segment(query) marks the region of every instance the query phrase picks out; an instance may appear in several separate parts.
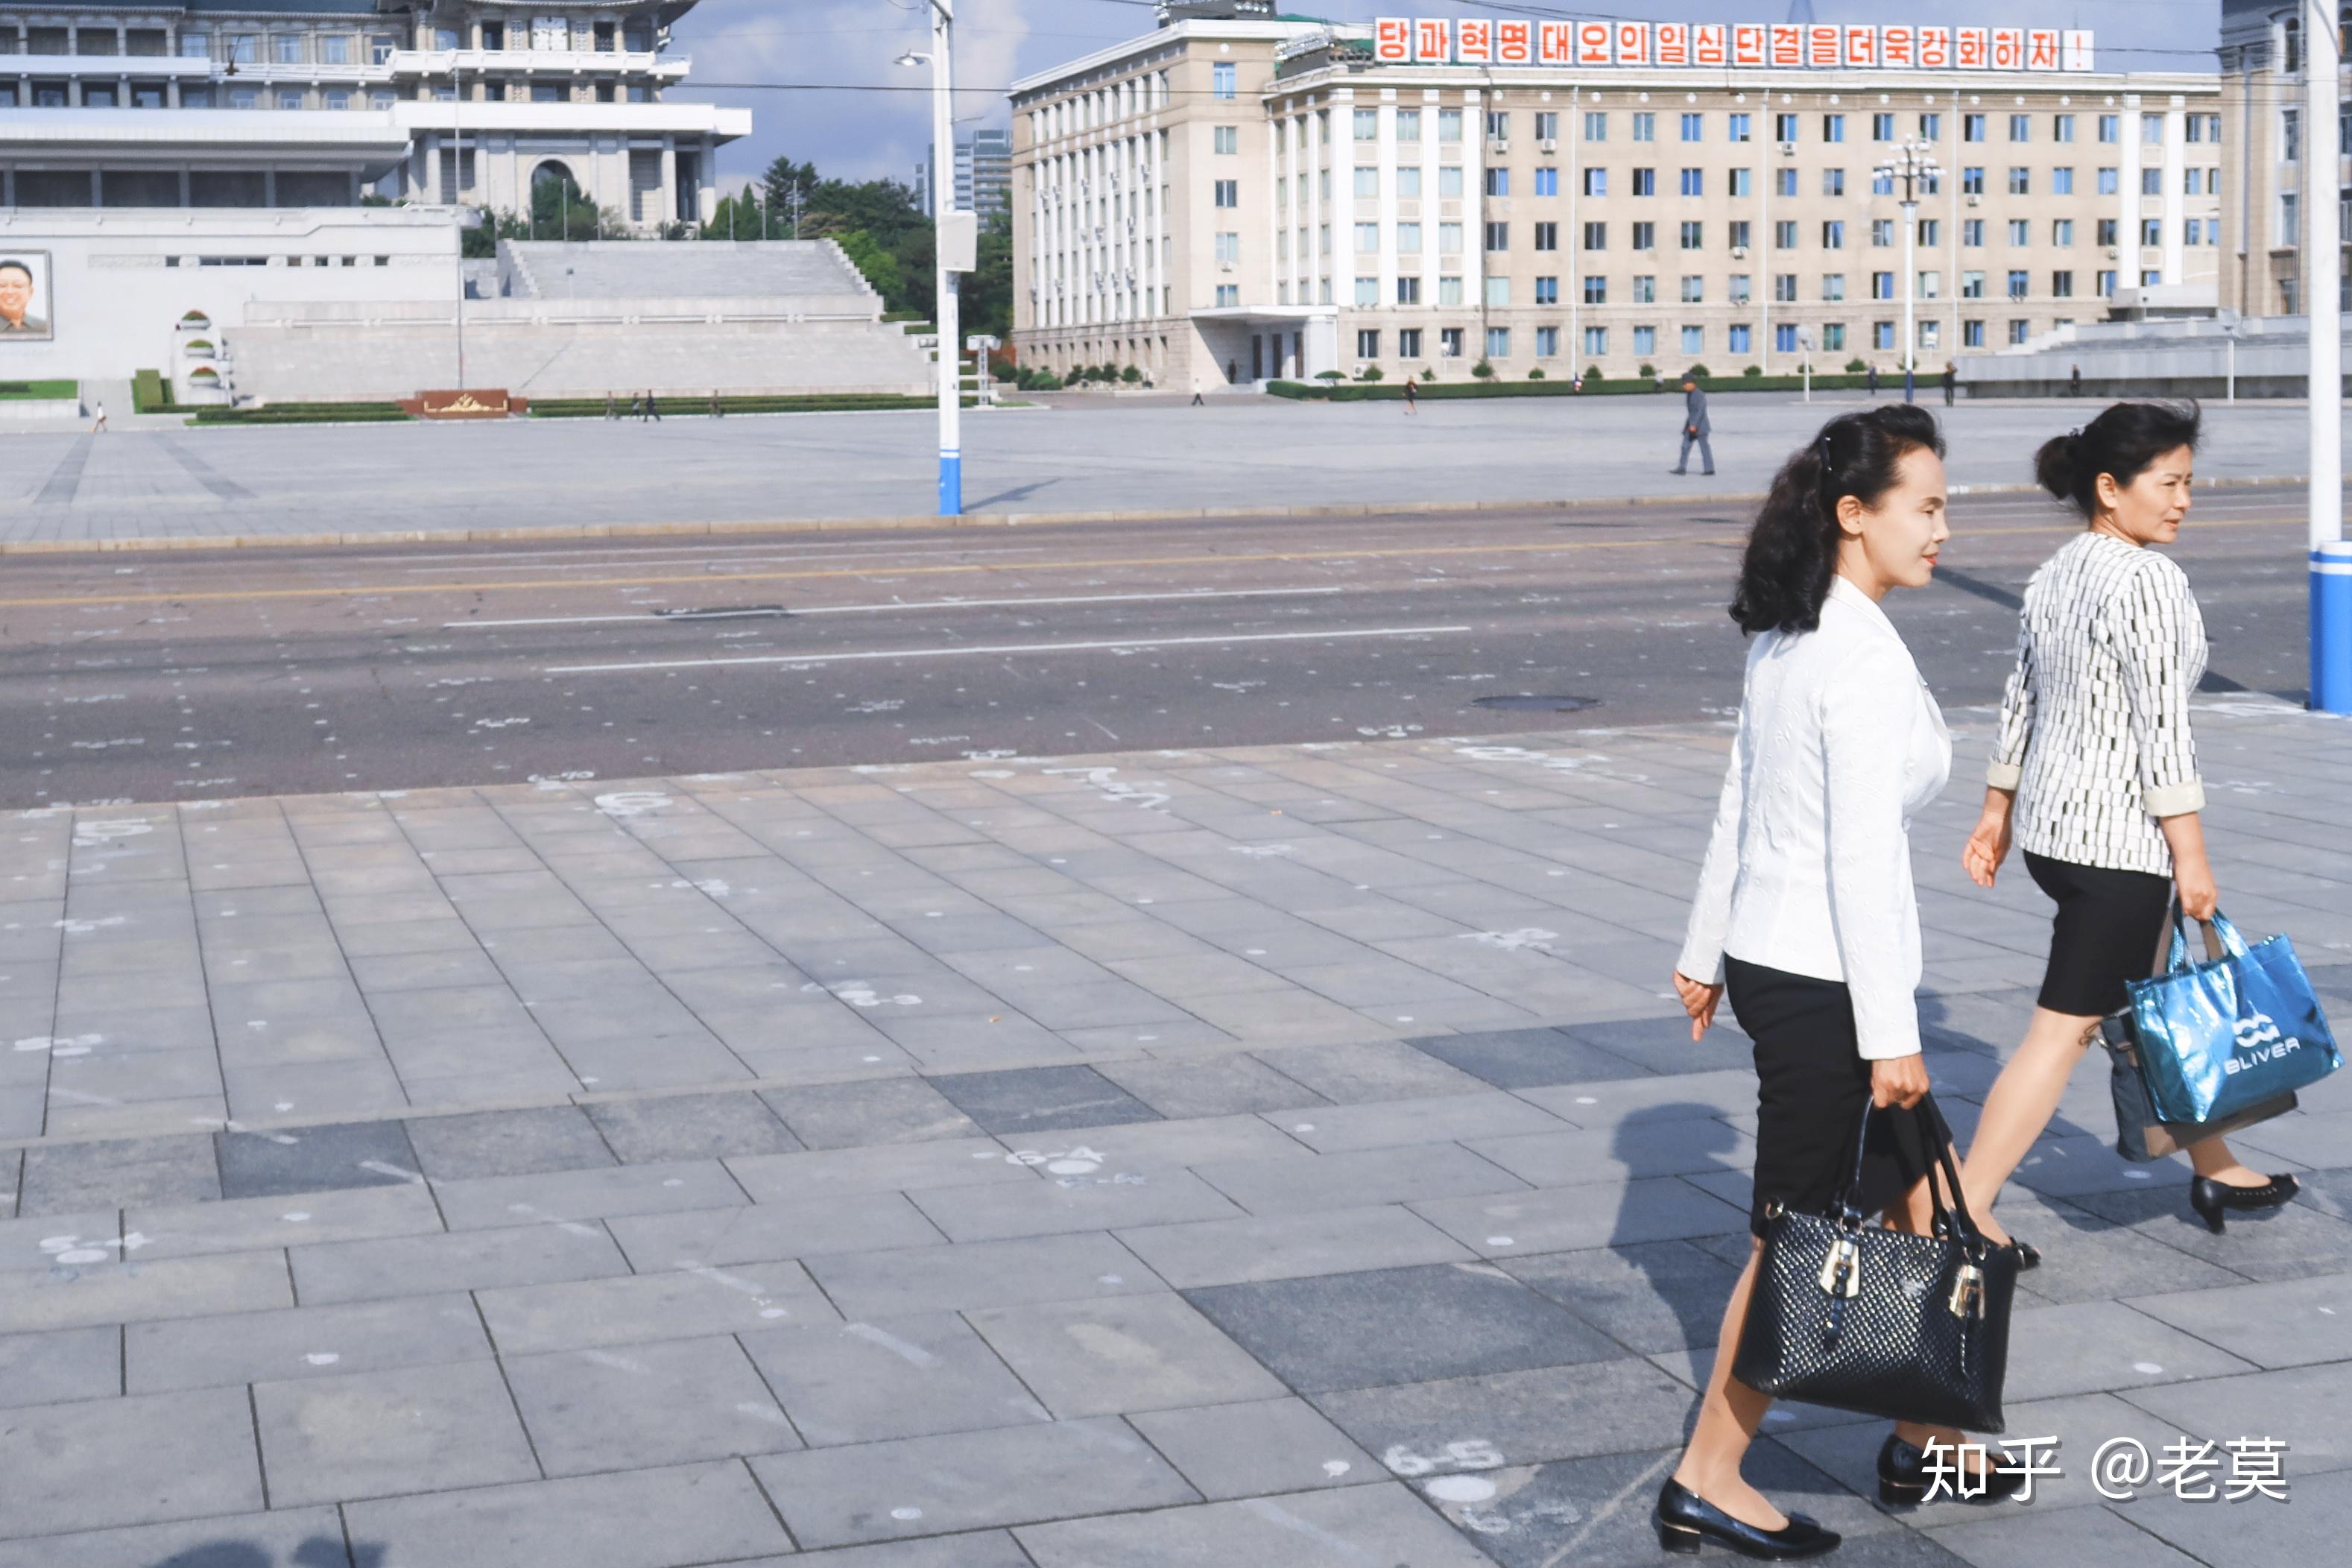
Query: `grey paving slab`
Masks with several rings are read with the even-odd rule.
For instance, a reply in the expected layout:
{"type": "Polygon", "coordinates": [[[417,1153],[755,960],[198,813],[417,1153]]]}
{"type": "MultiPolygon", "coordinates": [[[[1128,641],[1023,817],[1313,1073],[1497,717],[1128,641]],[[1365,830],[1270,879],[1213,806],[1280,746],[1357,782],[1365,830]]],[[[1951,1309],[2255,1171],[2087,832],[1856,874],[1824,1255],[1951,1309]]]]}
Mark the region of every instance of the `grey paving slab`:
{"type": "Polygon", "coordinates": [[[925,1079],[902,1077],[764,1090],[761,1096],[808,1148],[822,1149],[968,1137],[977,1130],[975,1123],[925,1079]]]}
{"type": "Polygon", "coordinates": [[[984,1131],[1003,1135],[1022,1135],[1057,1129],[1092,1127],[1158,1120],[1160,1114],[1087,1066],[1021,1068],[999,1072],[933,1075],[930,1085],[965,1113],[984,1131]]]}
{"type": "Polygon", "coordinates": [[[1373,1563],[1407,1564],[1411,1568],[1490,1568],[1490,1559],[1397,1485],[1259,1498],[1027,1527],[1014,1532],[1040,1568],[1084,1568],[1110,1562],[1137,1568],[1183,1568],[1190,1564],[1278,1563],[1301,1568],[1351,1568],[1373,1563]]]}
{"type": "Polygon", "coordinates": [[[2251,1370],[2253,1363],[2117,1302],[2086,1302],[2013,1311],[2008,1388],[2012,1398],[2026,1399],[2211,1377],[2251,1370]]]}
{"type": "Polygon", "coordinates": [[[1129,1228],[1118,1232],[1119,1239],[1174,1288],[1187,1289],[1381,1268],[1471,1260],[1472,1251],[1416,1215],[1399,1207],[1370,1207],[1129,1228]]]}
{"type": "Polygon", "coordinates": [[[1453,1264],[1365,1271],[1192,1289],[1185,1299],[1295,1390],[1310,1394],[1337,1389],[1411,1383],[1619,1357],[1622,1349],[1590,1329],[1559,1306],[1489,1265],[1453,1264]]]}
{"type": "Polygon", "coordinates": [[[541,1173],[612,1165],[615,1158],[583,1110],[571,1105],[539,1109],[421,1118],[409,1122],[409,1136],[425,1175],[436,1181],[541,1173]]]}
{"type": "Polygon", "coordinates": [[[814,1287],[798,1263],[699,1268],[624,1278],[499,1288],[476,1292],[476,1299],[500,1354],[508,1356],[722,1333],[786,1323],[835,1321],[840,1315],[814,1287]]]}
{"type": "Polygon", "coordinates": [[[1195,1173],[1253,1215],[1264,1215],[1526,1190],[1528,1183],[1456,1143],[1427,1143],[1348,1152],[1213,1163],[1196,1167],[1195,1173]]]}
{"type": "Polygon", "coordinates": [[[215,1135],[220,1176],[220,1196],[229,1200],[348,1188],[400,1184],[422,1179],[404,1126],[394,1120],[308,1127],[268,1133],[225,1131],[215,1135]]]}
{"type": "Polygon", "coordinates": [[[803,1146],[758,1096],[744,1092],[657,1097],[593,1103],[585,1107],[589,1118],[619,1159],[631,1163],[791,1152],[803,1146]]]}
{"type": "Polygon", "coordinates": [[[1577,1130],[1468,1140],[1465,1146],[1534,1186],[1550,1188],[1675,1174],[1699,1174],[1752,1167],[1754,1152],[1753,1140],[1726,1123],[1705,1118],[1685,1118],[1656,1123],[1635,1120],[1609,1130],[1577,1130]]]}
{"type": "Polygon", "coordinates": [[[0,1271],[0,1333],[274,1309],[293,1304],[282,1254],[253,1252],[221,1256],[125,1263],[79,1265],[42,1273],[0,1271]]]}
{"type": "Polygon", "coordinates": [[[971,1310],[966,1314],[972,1326],[1058,1419],[1279,1397],[1286,1388],[1192,1306],[1172,1292],[971,1310]]]}
{"type": "Polygon", "coordinates": [[[119,1255],[121,1238],[121,1211],[109,1207],[73,1214],[0,1220],[0,1269],[27,1269],[45,1271],[58,1266],[93,1262],[119,1255]]]}
{"type": "Polygon", "coordinates": [[[1995,1213],[2011,1235],[2036,1245],[2043,1256],[2042,1264],[2021,1279],[2034,1300],[2058,1302],[2100,1300],[2244,1283],[2245,1277],[2215,1262],[2188,1255],[2144,1230],[2106,1219],[2074,1204],[2012,1186],[2005,1191],[1995,1213]]]}
{"type": "Polygon", "coordinates": [[[738,1338],[810,1447],[829,1447],[1045,1422],[1052,1415],[963,1317],[952,1312],[929,1313],[745,1332],[738,1338]]]}
{"type": "Polygon", "coordinates": [[[349,1561],[340,1517],[332,1508],[319,1507],[241,1514],[0,1542],[0,1568],[51,1568],[69,1563],[76,1568],[345,1568],[349,1561]]]}
{"type": "Polygon", "coordinates": [[[443,1219],[432,1195],[422,1184],[403,1183],[395,1185],[341,1189],[284,1196],[239,1198],[166,1208],[132,1208],[125,1212],[124,1247],[132,1258],[148,1261],[218,1253],[278,1248],[308,1243],[440,1233],[443,1219]]]}
{"type": "Polygon", "coordinates": [[[946,1237],[901,1194],[854,1194],[716,1209],[617,1217],[607,1222],[613,1235],[638,1271],[655,1271],[698,1263],[724,1265],[782,1260],[807,1256],[944,1244],[946,1237]]]}
{"type": "Polygon", "coordinates": [[[1512,1089],[1644,1075],[1649,1069],[1558,1028],[1478,1031],[1410,1040],[1407,1044],[1499,1089],[1512,1089]]]}
{"type": "Polygon", "coordinates": [[[1412,1210],[1482,1255],[1497,1258],[1747,1230],[1748,1210],[1713,1196],[1681,1178],[1666,1177],[1541,1191],[1513,1196],[1439,1200],[1412,1205],[1412,1210]]]}
{"type": "Polygon", "coordinates": [[[1549,1111],[1575,1127],[1612,1127],[1636,1117],[1654,1122],[1683,1117],[1754,1115],[1758,1102],[1757,1079],[1751,1068],[1536,1087],[1517,1092],[1520,1098],[1549,1111]]]}
{"type": "Polygon", "coordinates": [[[841,1548],[791,1559],[744,1564],[740,1568],[1034,1568],[1034,1561],[1007,1531],[993,1531],[841,1548]]]}
{"type": "Polygon", "coordinates": [[[1500,1266],[1507,1272],[1574,1312],[1578,1317],[1628,1348],[1646,1352],[1715,1343],[1727,1302],[1740,1268],[1685,1240],[1622,1245],[1504,1260],[1500,1266]]]}
{"type": "Polygon", "coordinates": [[[9,1508],[1,1528],[10,1536],[34,1536],[260,1510],[264,1499],[247,1393],[236,1387],[14,1409],[0,1425],[0,1472],[8,1478],[9,1508]]]}
{"type": "Polygon", "coordinates": [[[291,1506],[538,1479],[540,1471],[498,1366],[487,1362],[409,1367],[290,1382],[256,1382],[252,1395],[271,1501],[291,1506]]]}
{"type": "Polygon", "coordinates": [[[958,1138],[914,1144],[839,1149],[786,1155],[730,1159],[726,1166],[755,1201],[767,1202],[835,1194],[913,1190],[992,1184],[1025,1184],[1037,1181],[1035,1173],[1009,1159],[1003,1144],[983,1138],[958,1138]]]}
{"type": "Polygon", "coordinates": [[[307,1305],[611,1277],[631,1272],[628,1262],[602,1225],[568,1222],[537,1224],[509,1228],[291,1247],[287,1252],[296,1288],[307,1305]]]}
{"type": "Polygon", "coordinates": [[[1387,1041],[1353,1044],[1304,1045],[1257,1049],[1255,1053],[1262,1061],[1338,1105],[1468,1093],[1485,1087],[1476,1078],[1401,1042],[1387,1041]]]}
{"type": "Polygon", "coordinates": [[[1679,1448],[1694,1402],[1691,1389],[1638,1357],[1429,1382],[1335,1391],[1312,1395],[1310,1402],[1366,1451],[1394,1466],[1400,1455],[1432,1459],[1447,1456],[1452,1443],[1483,1444],[1505,1464],[1526,1464],[1638,1449],[1679,1448]]]}
{"type": "Polygon", "coordinates": [[[932,1189],[908,1194],[915,1203],[954,1241],[964,1242],[1236,1216],[1242,1211],[1191,1173],[1177,1171],[1143,1177],[1102,1167],[1095,1172],[1052,1175],[1027,1184],[932,1189]]]}
{"type": "Polygon", "coordinates": [[[1129,1420],[1203,1497],[1215,1500],[1360,1485],[1380,1480],[1387,1472],[1309,1405],[1295,1397],[1264,1401],[1140,1412],[1129,1420]]]}
{"type": "Polygon", "coordinates": [[[444,1294],[384,1301],[318,1306],[131,1324],[124,1331],[125,1382],[133,1394],[369,1372],[380,1369],[488,1359],[491,1352],[472,1303],[466,1296],[444,1294]]]}
{"type": "Polygon", "coordinates": [[[508,1381],[540,1462],[550,1476],[642,1468],[798,1448],[803,1443],[740,1344],[731,1338],[715,1337],[509,1358],[504,1364],[508,1381]]]}
{"type": "Polygon", "coordinates": [[[2342,1274],[2132,1298],[2126,1305],[2263,1368],[2277,1368],[2352,1360],[2352,1280],[2342,1274]]]}
{"type": "Polygon", "coordinates": [[[2248,1437],[2273,1436],[2287,1444],[2289,1473],[2341,1470],[2352,1463],[2352,1363],[2333,1363],[2124,1391],[2119,1396],[2181,1432],[2219,1443],[2248,1437]]]}
{"type": "Polygon", "coordinates": [[[1061,1163],[1067,1160],[1093,1163],[1112,1174],[1151,1176],[1207,1163],[1280,1158],[1312,1159],[1312,1152],[1302,1142],[1255,1115],[1235,1114],[1176,1121],[1139,1122],[1096,1128],[1077,1128],[1038,1133],[1005,1134],[1000,1139],[1016,1162],[1035,1168],[1048,1177],[1089,1173],[1061,1163]]]}
{"type": "Polygon", "coordinates": [[[2187,1207],[2185,1194],[2168,1185],[2165,1189],[2073,1194],[2068,1201],[2200,1259],[2253,1279],[2280,1279],[2352,1272],[2352,1224],[2297,1201],[2273,1211],[2230,1215],[2225,1234],[2214,1237],[2187,1207]]]}
{"type": "Polygon", "coordinates": [[[832,1448],[761,1458],[749,1461],[799,1542],[819,1547],[1199,1501],[1192,1489],[1120,1420],[1098,1418],[832,1448]]]}
{"type": "Polygon", "coordinates": [[[122,1392],[121,1330],[111,1326],[95,1326],[0,1337],[0,1407],[44,1405],[83,1399],[113,1397],[122,1392]]]}
{"type": "Polygon", "coordinates": [[[1077,1300],[1106,1294],[1129,1294],[1163,1289],[1163,1282],[1129,1250],[1109,1237],[1096,1233],[1077,1233],[895,1250],[830,1255],[804,1259],[805,1267],[845,1317],[884,1318],[910,1313],[1077,1300]]]}
{"type": "Polygon", "coordinates": [[[1334,1152],[1565,1130],[1560,1119],[1513,1095],[1484,1089],[1475,1093],[1346,1104],[1266,1115],[1266,1120],[1321,1152],[1334,1152]]]}
{"type": "Polygon", "coordinates": [[[22,1216],[75,1213],[92,1208],[183,1204],[217,1198],[222,1194],[212,1138],[201,1132],[173,1136],[38,1145],[26,1150],[17,1212],[22,1216]]]}
{"type": "Polygon", "coordinates": [[[741,1560],[790,1551],[792,1542],[741,1463],[728,1461],[356,1502],[343,1509],[351,1540],[378,1548],[377,1568],[450,1568],[453,1564],[491,1560],[503,1568],[666,1568],[741,1560]]]}
{"type": "Polygon", "coordinates": [[[2235,1502],[2183,1500],[2168,1494],[2144,1495],[2114,1507],[2122,1520],[2210,1568],[2272,1568],[2276,1565],[2326,1561],[2341,1552],[2347,1531],[2352,1531],[2352,1490],[2336,1476],[2329,1485],[2315,1480],[2290,1489],[2287,1505],[2252,1496],[2235,1502]]]}
{"type": "Polygon", "coordinates": [[[500,1228],[535,1221],[580,1221],[630,1215],[736,1205],[746,1201],[743,1190],[719,1162],[708,1160],[604,1167],[535,1174],[436,1181],[433,1191],[450,1230],[500,1228]]]}
{"type": "Polygon", "coordinates": [[[2007,1568],[2019,1562],[2041,1557],[2089,1564],[2145,1564],[2148,1568],[2198,1568],[2199,1562],[2113,1510],[2099,1508],[2050,1512],[2019,1510],[1927,1531],[1931,1542],[1977,1568],[2007,1568]]]}

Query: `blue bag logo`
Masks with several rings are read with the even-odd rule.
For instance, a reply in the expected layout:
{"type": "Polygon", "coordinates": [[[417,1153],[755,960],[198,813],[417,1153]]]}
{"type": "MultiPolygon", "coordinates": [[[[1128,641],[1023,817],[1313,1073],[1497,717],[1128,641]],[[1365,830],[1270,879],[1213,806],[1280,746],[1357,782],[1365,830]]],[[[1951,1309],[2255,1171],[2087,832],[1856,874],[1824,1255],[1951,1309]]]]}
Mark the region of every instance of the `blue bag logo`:
{"type": "Polygon", "coordinates": [[[2300,1037],[2282,1035],[2273,1019],[2255,1007],[2237,1019],[2234,1027],[2234,1049],[2223,1064],[2225,1074],[2233,1075],[2267,1062],[2279,1060],[2302,1047],[2300,1037]]]}

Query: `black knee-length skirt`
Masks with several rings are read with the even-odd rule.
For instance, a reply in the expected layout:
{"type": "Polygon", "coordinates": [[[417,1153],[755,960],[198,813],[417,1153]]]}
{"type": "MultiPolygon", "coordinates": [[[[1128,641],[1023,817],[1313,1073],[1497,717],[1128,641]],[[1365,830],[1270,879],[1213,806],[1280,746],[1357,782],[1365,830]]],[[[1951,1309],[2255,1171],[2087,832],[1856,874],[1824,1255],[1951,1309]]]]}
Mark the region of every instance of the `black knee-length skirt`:
{"type": "MultiPolygon", "coordinates": [[[[1753,1040],[1759,1100],[1750,1230],[1759,1237],[1766,1234],[1766,1205],[1776,1199],[1790,1209],[1819,1213],[1830,1210],[1852,1176],[1864,1110],[1871,1100],[1871,1061],[1860,1056],[1850,993],[1844,984],[1726,958],[1727,990],[1736,1018],[1753,1040]]],[[[1870,1118],[1870,1143],[1863,1157],[1862,1212],[1871,1215],[1897,1202],[1927,1172],[1927,1154],[1915,1112],[1891,1108],[1870,1118]]]]}

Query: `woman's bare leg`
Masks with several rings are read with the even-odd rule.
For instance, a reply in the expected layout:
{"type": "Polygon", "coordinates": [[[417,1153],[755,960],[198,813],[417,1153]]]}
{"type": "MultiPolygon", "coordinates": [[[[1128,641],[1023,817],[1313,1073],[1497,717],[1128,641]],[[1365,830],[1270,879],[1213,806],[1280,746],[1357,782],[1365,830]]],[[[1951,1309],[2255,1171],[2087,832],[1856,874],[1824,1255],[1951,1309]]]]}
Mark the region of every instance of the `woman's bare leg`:
{"type": "Polygon", "coordinates": [[[1673,1479],[1734,1518],[1764,1530],[1783,1529],[1789,1520],[1740,1476],[1743,1457],[1772,1400],[1730,1376],[1763,1245],[1759,1238],[1730,1295],[1720,1331],[1715,1362],[1703,1394],[1698,1419],[1673,1479]]]}
{"type": "Polygon", "coordinates": [[[2001,1071],[1987,1097],[1962,1167],[1961,1184],[1970,1213],[1988,1239],[2003,1244],[2011,1238],[1991,1216],[1995,1199],[2027,1152],[2046,1129],[2098,1023],[2098,1018],[2060,1014],[2037,1006],[2020,1047],[2001,1071]]]}

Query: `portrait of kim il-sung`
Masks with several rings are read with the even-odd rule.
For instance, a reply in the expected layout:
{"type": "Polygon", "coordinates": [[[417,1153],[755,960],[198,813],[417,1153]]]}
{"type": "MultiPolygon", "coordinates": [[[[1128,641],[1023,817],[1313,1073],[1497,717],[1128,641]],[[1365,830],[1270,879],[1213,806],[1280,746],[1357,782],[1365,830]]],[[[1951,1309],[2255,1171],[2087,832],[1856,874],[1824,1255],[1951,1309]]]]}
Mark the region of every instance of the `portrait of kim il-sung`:
{"type": "Polygon", "coordinates": [[[14,340],[48,340],[51,336],[48,254],[43,252],[0,250],[0,342],[14,340]]]}

